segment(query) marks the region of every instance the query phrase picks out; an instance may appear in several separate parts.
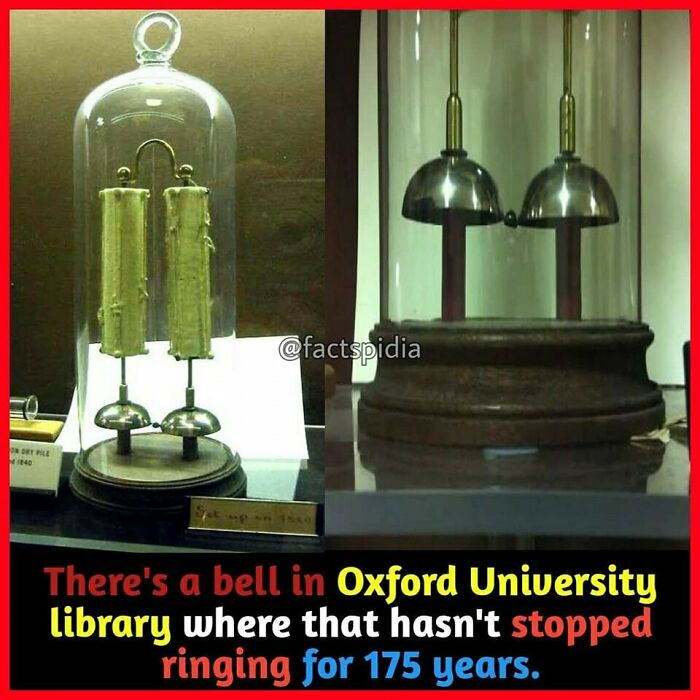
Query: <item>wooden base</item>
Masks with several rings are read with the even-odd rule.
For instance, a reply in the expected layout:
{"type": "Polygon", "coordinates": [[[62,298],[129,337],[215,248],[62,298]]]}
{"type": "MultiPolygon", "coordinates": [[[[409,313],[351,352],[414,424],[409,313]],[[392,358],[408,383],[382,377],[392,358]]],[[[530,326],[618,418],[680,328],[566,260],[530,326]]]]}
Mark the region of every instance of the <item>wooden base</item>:
{"type": "Polygon", "coordinates": [[[70,478],[70,488],[78,498],[100,508],[131,512],[155,511],[177,513],[187,507],[187,496],[244,497],[246,488],[246,476],[240,464],[240,457],[221,442],[208,438],[199,438],[199,458],[188,462],[182,458],[182,442],[180,438],[162,433],[146,433],[132,435],[132,449],[129,455],[119,455],[116,450],[116,438],[99,443],[76,455],[75,466],[70,478]]]}
{"type": "Polygon", "coordinates": [[[364,388],[357,411],[360,430],[371,436],[418,444],[478,446],[566,445],[625,441],[631,436],[662,426],[666,414],[660,389],[647,377],[645,355],[654,335],[645,324],[631,322],[534,320],[522,321],[480,319],[457,322],[411,322],[378,324],[370,335],[371,342],[387,344],[397,336],[421,346],[420,360],[378,358],[376,379],[364,388]]]}

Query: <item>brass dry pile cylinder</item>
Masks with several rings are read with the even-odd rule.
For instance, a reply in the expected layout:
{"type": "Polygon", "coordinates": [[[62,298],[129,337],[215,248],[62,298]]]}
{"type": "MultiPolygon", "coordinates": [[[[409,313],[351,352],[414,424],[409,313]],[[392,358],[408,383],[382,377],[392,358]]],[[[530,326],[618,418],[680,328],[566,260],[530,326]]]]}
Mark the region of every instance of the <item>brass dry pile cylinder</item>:
{"type": "Polygon", "coordinates": [[[209,234],[210,222],[208,204],[209,191],[206,187],[184,186],[168,188],[164,192],[166,207],[166,240],[168,279],[168,316],[170,340],[170,353],[177,359],[211,359],[211,319],[210,256],[214,247],[209,234]]]}
{"type": "Polygon", "coordinates": [[[101,305],[98,316],[102,331],[101,352],[116,357],[124,357],[148,353],[145,346],[147,293],[146,241],[148,189],[120,188],[102,189],[99,194],[102,208],[102,254],[101,305]]]}

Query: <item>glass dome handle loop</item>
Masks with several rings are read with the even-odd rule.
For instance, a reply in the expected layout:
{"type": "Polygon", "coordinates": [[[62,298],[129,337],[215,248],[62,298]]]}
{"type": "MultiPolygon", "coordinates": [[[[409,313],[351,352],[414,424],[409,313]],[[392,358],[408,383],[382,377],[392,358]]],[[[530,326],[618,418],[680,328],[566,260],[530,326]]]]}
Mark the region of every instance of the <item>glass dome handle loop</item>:
{"type": "Polygon", "coordinates": [[[137,54],[138,63],[168,62],[179,46],[181,38],[181,26],[176,17],[167,12],[152,12],[141,18],[134,28],[133,41],[137,54]],[[150,47],[146,40],[147,31],[156,24],[164,24],[169,30],[169,36],[163,45],[157,48],[150,47]]]}

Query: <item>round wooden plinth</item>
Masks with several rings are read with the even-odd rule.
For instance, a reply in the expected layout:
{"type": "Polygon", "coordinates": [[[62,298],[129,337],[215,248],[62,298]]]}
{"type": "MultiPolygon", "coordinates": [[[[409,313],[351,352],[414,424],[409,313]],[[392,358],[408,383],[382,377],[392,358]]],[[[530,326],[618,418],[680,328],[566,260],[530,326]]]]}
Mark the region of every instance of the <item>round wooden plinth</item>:
{"type": "Polygon", "coordinates": [[[210,438],[199,438],[199,458],[191,461],[182,460],[182,442],[180,438],[162,433],[133,434],[131,454],[119,455],[116,451],[116,438],[96,444],[76,456],[74,469],[70,478],[70,488],[78,498],[101,508],[137,512],[149,511],[177,512],[187,507],[187,496],[211,496],[234,497],[245,496],[246,476],[240,464],[240,457],[222,443],[210,438]]]}
{"type": "Polygon", "coordinates": [[[628,322],[535,320],[531,321],[467,320],[458,323],[428,322],[383,323],[376,326],[369,337],[375,345],[387,348],[398,335],[406,346],[416,342],[421,348],[419,359],[379,357],[375,380],[364,388],[358,408],[359,429],[371,436],[418,444],[478,446],[565,445],[626,441],[632,435],[644,433],[663,424],[665,411],[660,389],[647,378],[645,355],[654,335],[645,324],[628,322]]]}

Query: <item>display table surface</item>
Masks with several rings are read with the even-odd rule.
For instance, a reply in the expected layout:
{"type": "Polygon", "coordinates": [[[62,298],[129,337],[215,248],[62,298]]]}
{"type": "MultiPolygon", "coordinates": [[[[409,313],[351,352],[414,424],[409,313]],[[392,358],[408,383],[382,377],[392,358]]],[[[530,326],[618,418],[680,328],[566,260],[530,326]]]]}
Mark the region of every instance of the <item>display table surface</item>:
{"type": "MultiPolygon", "coordinates": [[[[673,431],[670,442],[648,441],[606,446],[504,450],[424,446],[381,440],[357,434],[357,407],[361,387],[343,386],[326,403],[326,507],[325,530],[328,547],[351,546],[374,539],[382,546],[531,546],[537,537],[551,546],[573,546],[602,541],[623,546],[631,540],[663,542],[684,546],[689,534],[689,449],[673,431]]],[[[673,389],[664,391],[668,418],[685,416],[683,390],[673,389]]]]}
{"type": "MultiPolygon", "coordinates": [[[[213,550],[267,552],[289,551],[293,552],[316,551],[322,549],[321,537],[310,537],[219,533],[187,530],[186,516],[127,515],[99,510],[84,503],[75,497],[68,487],[68,478],[73,467],[74,454],[64,454],[59,492],[58,497],[11,494],[11,507],[10,542],[44,545],[146,552],[213,550]]],[[[294,500],[323,503],[324,491],[324,428],[306,426],[309,460],[280,460],[272,466],[276,470],[297,472],[294,500]]],[[[243,468],[259,466],[251,463],[257,460],[242,460],[243,468]]],[[[254,493],[255,498],[267,497],[265,493],[254,493]]],[[[270,460],[265,460],[265,468],[269,466],[270,460]]]]}

